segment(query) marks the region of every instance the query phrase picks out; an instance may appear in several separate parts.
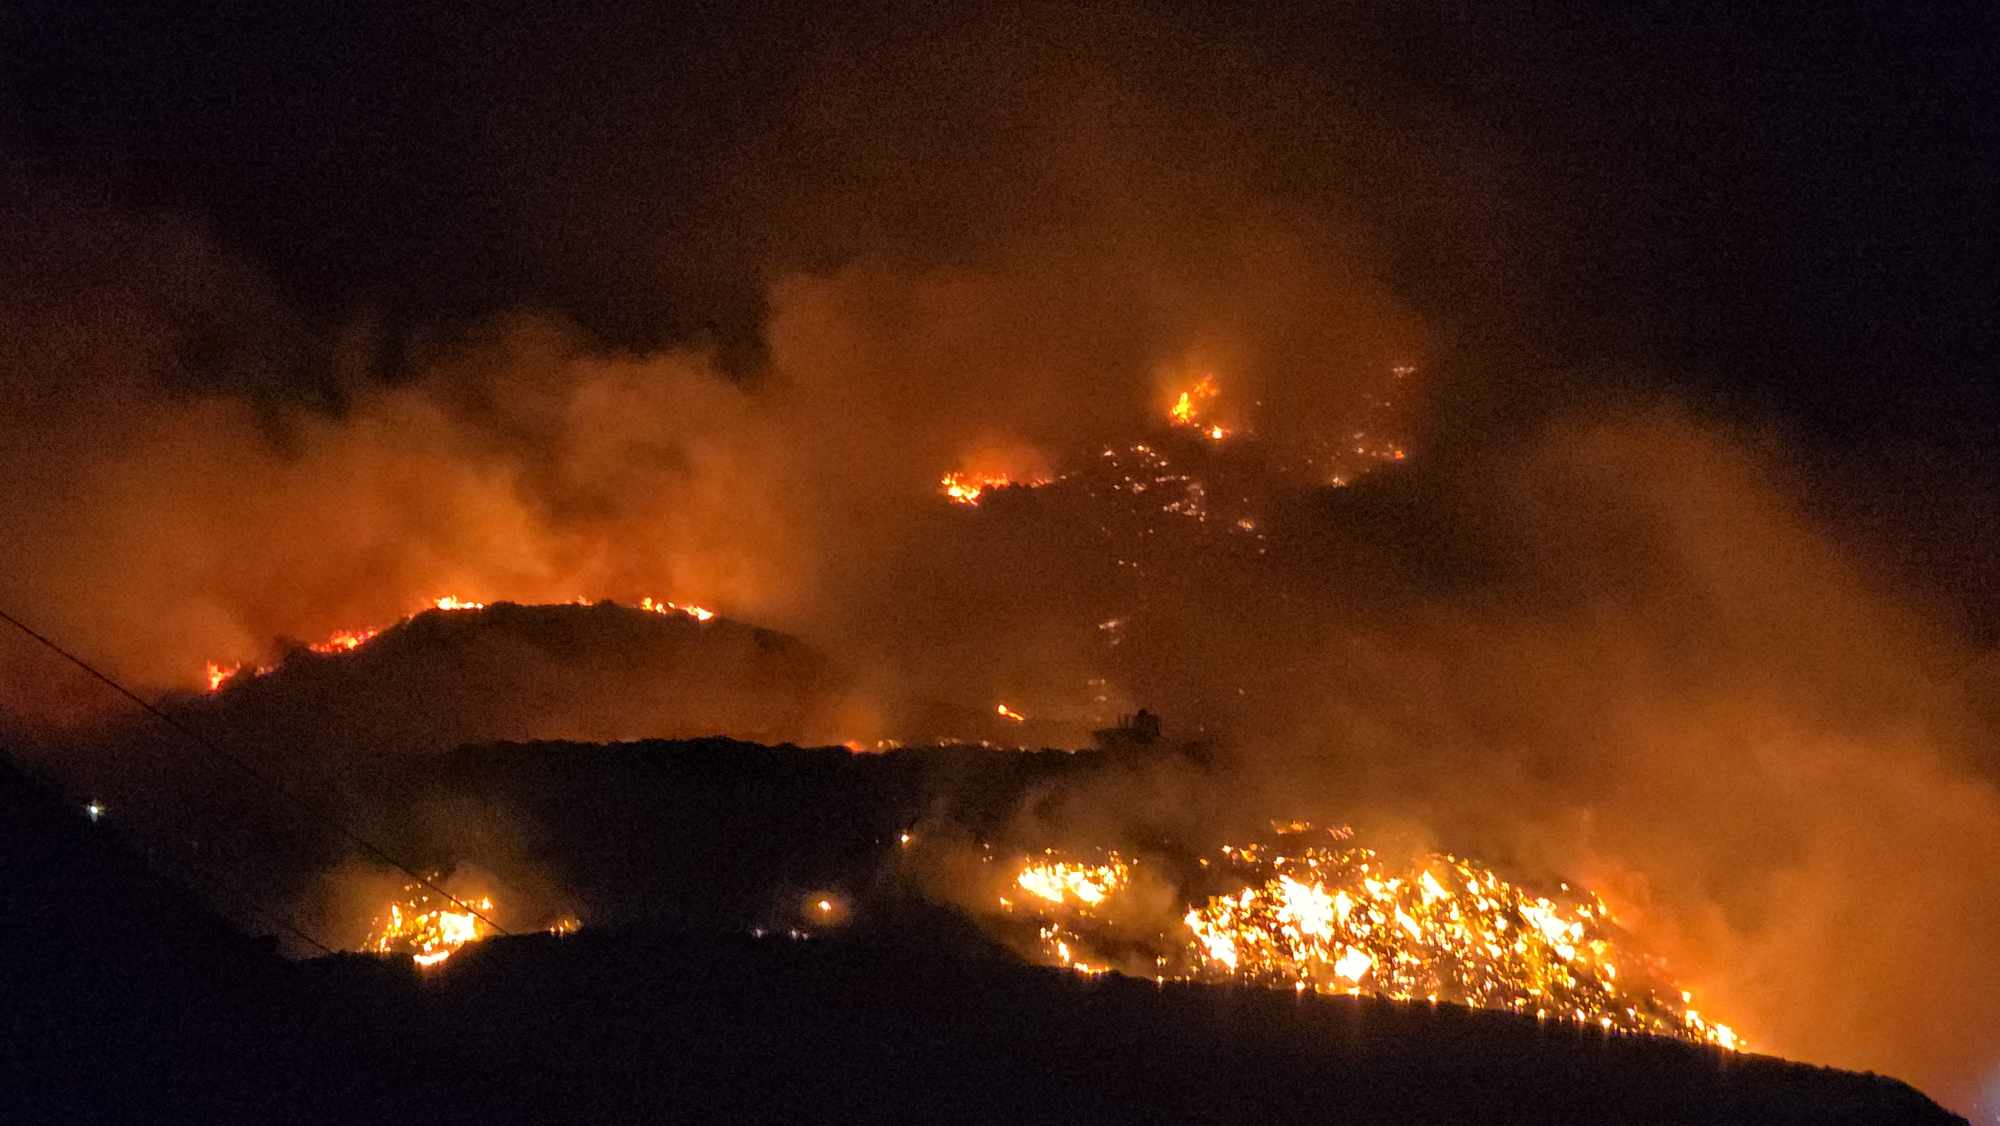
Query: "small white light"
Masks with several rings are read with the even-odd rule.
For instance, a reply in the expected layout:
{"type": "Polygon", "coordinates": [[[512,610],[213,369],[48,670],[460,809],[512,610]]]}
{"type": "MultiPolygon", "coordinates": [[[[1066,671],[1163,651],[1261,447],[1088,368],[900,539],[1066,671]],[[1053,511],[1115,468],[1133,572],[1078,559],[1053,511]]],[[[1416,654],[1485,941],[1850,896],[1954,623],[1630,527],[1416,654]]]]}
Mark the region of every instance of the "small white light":
{"type": "Polygon", "coordinates": [[[99,821],[106,811],[106,807],[99,802],[93,800],[85,805],[84,809],[88,818],[93,822],[99,821]]]}

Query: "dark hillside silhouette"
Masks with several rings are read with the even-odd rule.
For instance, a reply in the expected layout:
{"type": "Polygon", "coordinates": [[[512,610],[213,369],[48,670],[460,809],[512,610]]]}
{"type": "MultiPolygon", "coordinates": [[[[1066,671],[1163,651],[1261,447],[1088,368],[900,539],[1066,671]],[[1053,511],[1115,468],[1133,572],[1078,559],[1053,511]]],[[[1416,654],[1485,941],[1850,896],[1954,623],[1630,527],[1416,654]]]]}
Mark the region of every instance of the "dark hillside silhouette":
{"type": "MultiPolygon", "coordinates": [[[[403,960],[351,955],[288,963],[217,918],[185,887],[156,873],[110,821],[92,823],[74,803],[12,768],[0,768],[0,906],[7,918],[0,1088],[9,1120],[351,1121],[369,1119],[536,1122],[685,1116],[699,1120],[1293,1121],[1790,1122],[1955,1122],[1911,1088],[1892,1080],[1465,1010],[1072,975],[1018,964],[950,911],[896,898],[841,936],[802,941],[708,928],[624,927],[494,940],[467,948],[428,976],[403,960]]],[[[834,752],[711,744],[680,748],[483,748],[463,760],[583,768],[802,778],[843,772],[834,752]]],[[[913,796],[913,756],[849,760],[853,776],[913,796]]],[[[1026,770],[1100,766],[1081,756],[1018,759],[1026,770]]]]}

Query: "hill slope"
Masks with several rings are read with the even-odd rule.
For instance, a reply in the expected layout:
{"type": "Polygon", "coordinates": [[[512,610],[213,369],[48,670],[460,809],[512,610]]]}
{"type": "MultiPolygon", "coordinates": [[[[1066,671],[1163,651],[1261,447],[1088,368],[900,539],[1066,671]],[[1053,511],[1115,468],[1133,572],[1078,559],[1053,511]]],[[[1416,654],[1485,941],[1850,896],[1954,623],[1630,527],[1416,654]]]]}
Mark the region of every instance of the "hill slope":
{"type": "Polygon", "coordinates": [[[837,938],[808,941],[646,928],[495,940],[466,949],[426,977],[405,961],[352,956],[284,964],[220,923],[180,887],[155,875],[122,842],[47,789],[10,770],[0,772],[5,809],[0,888],[7,919],[7,1014],[2,1044],[9,1118],[198,1116],[213,1120],[353,1120],[388,1116],[519,1122],[685,1115],[702,1119],[1244,1121],[1333,1116],[1362,1121],[1950,1122],[1954,1119],[1902,1083],[1644,1038],[1616,1037],[1499,1014],[1110,978],[1089,980],[1014,963],[949,913],[906,902],[837,938]]]}

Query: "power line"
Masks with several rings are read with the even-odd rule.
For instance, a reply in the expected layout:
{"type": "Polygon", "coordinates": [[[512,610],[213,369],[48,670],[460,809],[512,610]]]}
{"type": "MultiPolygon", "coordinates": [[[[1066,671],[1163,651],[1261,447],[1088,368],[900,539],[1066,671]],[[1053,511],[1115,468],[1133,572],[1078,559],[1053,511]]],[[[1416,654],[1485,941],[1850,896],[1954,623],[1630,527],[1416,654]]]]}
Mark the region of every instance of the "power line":
{"type": "MultiPolygon", "coordinates": [[[[324,953],[330,955],[337,953],[335,949],[290,920],[283,912],[262,906],[253,899],[249,906],[238,901],[236,909],[258,921],[276,926],[324,953]]],[[[204,882],[194,870],[192,865],[178,860],[169,852],[165,860],[169,866],[179,870],[191,886],[204,882]]],[[[211,887],[210,895],[224,894],[211,887]]],[[[224,881],[216,880],[215,885],[224,881]]]]}
{"type": "MultiPolygon", "coordinates": [[[[334,817],[298,796],[239,757],[136,694],[120,683],[1,608],[0,618],[78,667],[198,746],[240,770],[254,780],[289,800],[309,815],[331,828],[367,853],[400,871],[485,923],[501,936],[512,934],[477,909],[452,895],[423,874],[401,862],[334,817]]],[[[313,944],[325,949],[324,945],[310,939],[313,944]]]]}
{"type": "MultiPolygon", "coordinates": [[[[338,952],[291,920],[283,911],[265,906],[252,895],[249,904],[242,903],[242,896],[218,889],[224,880],[207,881],[188,863],[177,857],[171,849],[162,854],[149,845],[144,850],[147,863],[156,868],[163,868],[167,871],[156,875],[181,880],[189,890],[198,890],[204,884],[209,884],[208,893],[212,898],[221,897],[230,901],[233,910],[254,920],[288,932],[309,945],[331,956],[338,952]]],[[[98,814],[94,801],[88,807],[92,821],[97,820],[98,814]]],[[[0,758],[12,758],[5,752],[0,750],[0,758]]]]}

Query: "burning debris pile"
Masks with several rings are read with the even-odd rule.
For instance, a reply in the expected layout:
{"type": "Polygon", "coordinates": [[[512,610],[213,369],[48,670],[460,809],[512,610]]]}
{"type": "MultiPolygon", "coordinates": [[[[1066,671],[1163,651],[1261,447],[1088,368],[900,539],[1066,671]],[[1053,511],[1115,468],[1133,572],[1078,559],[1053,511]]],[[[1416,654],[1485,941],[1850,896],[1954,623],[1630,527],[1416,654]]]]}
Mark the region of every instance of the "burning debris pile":
{"type": "Polygon", "coordinates": [[[1692,994],[1668,984],[1661,962],[1631,948],[1600,897],[1563,884],[1555,897],[1536,894],[1463,857],[1432,853],[1400,866],[1353,842],[1351,830],[1287,829],[1272,841],[1225,847],[1182,873],[1172,861],[1149,862],[1110,851],[1092,860],[1049,851],[1023,862],[999,906],[1005,914],[1033,921],[1040,958],[1088,974],[1121,967],[1162,980],[1229,981],[1306,991],[1452,1003],[1597,1025],[1605,1030],[1668,1036],[1739,1051],[1745,1044],[1730,1026],[1711,1020],[1692,1005],[1692,994]],[[1122,907],[1139,871],[1159,869],[1187,906],[1176,927],[1150,930],[1122,907]]]}

